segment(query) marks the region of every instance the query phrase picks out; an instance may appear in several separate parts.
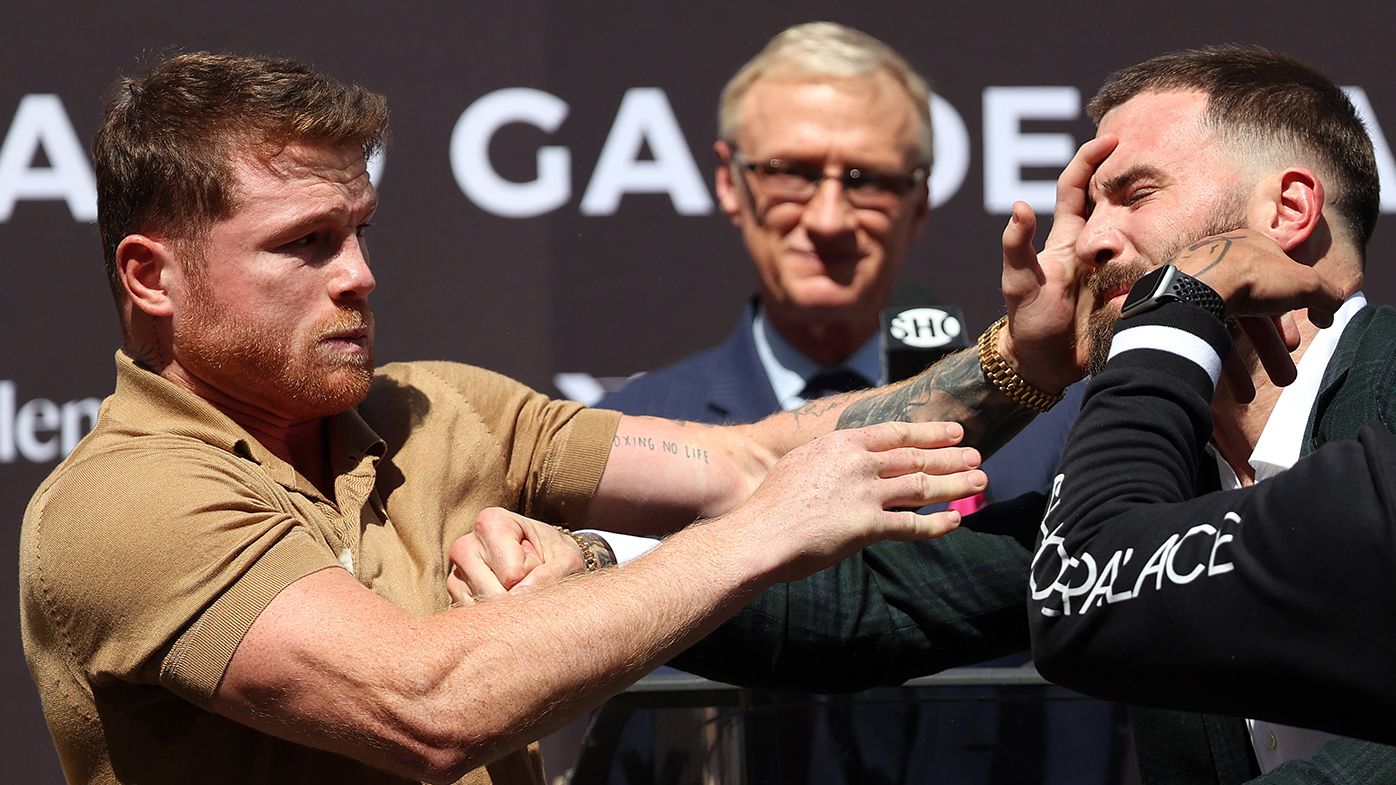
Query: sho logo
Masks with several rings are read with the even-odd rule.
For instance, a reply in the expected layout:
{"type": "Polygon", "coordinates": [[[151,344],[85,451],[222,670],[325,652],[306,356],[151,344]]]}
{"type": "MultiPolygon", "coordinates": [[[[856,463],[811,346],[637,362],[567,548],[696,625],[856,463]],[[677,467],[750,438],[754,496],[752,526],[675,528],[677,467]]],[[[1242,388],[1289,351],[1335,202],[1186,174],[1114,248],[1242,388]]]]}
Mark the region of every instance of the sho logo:
{"type": "Polygon", "coordinates": [[[909,346],[917,348],[934,348],[948,345],[962,334],[963,328],[959,319],[940,308],[920,307],[903,311],[892,317],[889,323],[889,333],[896,339],[909,346]]]}

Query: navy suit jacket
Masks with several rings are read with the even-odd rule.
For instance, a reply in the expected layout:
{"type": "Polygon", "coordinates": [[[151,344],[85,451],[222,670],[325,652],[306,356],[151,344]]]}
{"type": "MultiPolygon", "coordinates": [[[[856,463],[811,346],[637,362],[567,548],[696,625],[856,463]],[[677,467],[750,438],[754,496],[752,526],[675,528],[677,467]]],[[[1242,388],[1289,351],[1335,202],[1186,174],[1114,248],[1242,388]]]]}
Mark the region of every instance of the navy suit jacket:
{"type": "MultiPolygon", "coordinates": [[[[759,358],[752,333],[755,306],[748,304],[737,324],[722,343],[631,380],[625,387],[604,397],[597,405],[635,415],[649,415],[711,423],[750,423],[780,410],[780,405],[759,358]]],[[[1069,389],[1066,398],[1049,412],[1042,415],[985,462],[984,468],[990,479],[988,501],[1010,499],[1027,492],[1041,490],[1049,486],[1067,436],[1079,410],[1084,386],[1078,384],[1069,389]]]]}

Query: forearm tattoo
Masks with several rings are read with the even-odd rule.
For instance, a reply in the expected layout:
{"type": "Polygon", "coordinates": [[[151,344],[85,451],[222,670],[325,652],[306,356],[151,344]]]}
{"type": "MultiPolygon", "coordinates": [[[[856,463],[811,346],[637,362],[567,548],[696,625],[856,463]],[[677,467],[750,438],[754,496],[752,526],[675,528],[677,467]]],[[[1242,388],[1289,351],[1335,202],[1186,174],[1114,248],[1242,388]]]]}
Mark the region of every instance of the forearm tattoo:
{"type": "Polygon", "coordinates": [[[854,428],[887,421],[925,422],[932,421],[957,421],[966,430],[963,444],[976,447],[985,454],[994,451],[1031,421],[1034,412],[1019,405],[995,388],[983,375],[976,350],[972,348],[949,355],[921,374],[901,384],[868,395],[849,404],[840,417],[837,428],[854,428]]]}
{"type": "Polygon", "coordinates": [[[626,435],[618,434],[613,437],[613,449],[635,449],[657,454],[681,458],[706,465],[712,463],[709,448],[697,443],[687,443],[655,438],[647,435],[626,435]]]}

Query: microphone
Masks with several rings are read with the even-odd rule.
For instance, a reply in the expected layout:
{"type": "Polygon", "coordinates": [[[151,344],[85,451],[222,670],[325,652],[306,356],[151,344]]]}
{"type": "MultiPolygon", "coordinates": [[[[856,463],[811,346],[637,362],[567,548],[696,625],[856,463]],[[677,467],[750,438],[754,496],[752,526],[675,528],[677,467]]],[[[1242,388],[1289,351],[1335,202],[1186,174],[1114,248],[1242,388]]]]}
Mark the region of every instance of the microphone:
{"type": "Polygon", "coordinates": [[[887,384],[914,376],[945,355],[971,345],[965,333],[962,310],[955,306],[942,304],[912,304],[890,307],[882,310],[880,336],[883,378],[887,384]]]}

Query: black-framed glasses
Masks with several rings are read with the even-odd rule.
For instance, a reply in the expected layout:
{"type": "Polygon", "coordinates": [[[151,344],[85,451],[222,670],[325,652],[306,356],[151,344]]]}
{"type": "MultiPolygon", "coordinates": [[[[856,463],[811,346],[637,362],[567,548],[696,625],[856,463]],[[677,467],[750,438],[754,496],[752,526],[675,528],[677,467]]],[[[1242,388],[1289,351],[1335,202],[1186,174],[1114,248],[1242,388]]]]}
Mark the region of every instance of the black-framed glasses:
{"type": "Polygon", "coordinates": [[[836,179],[841,185],[844,196],[853,207],[892,212],[906,194],[926,181],[929,172],[928,167],[919,166],[906,173],[884,171],[866,168],[850,168],[837,175],[827,174],[822,166],[774,158],[752,161],[730,144],[733,164],[755,175],[765,196],[775,200],[802,203],[809,202],[825,179],[836,179]]]}

